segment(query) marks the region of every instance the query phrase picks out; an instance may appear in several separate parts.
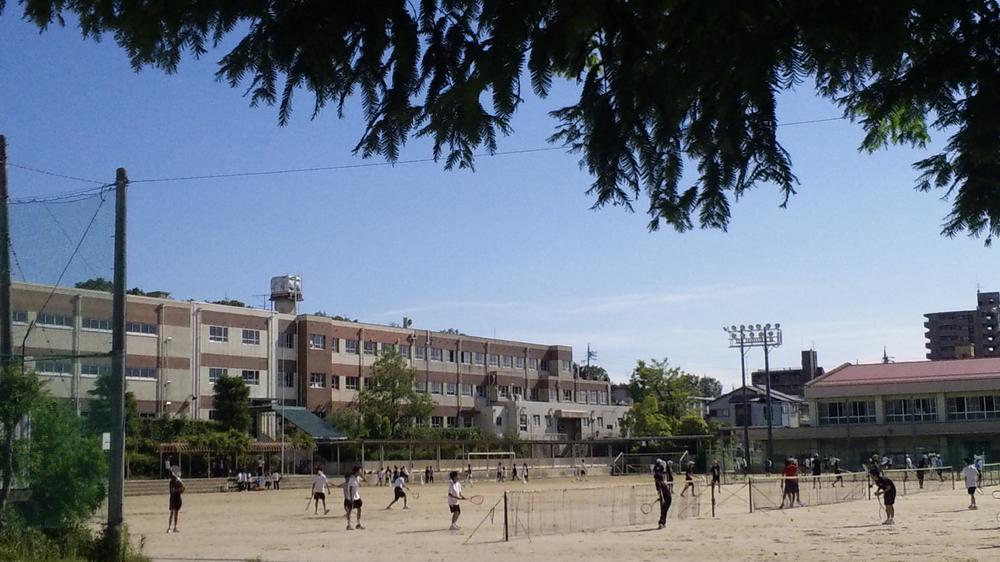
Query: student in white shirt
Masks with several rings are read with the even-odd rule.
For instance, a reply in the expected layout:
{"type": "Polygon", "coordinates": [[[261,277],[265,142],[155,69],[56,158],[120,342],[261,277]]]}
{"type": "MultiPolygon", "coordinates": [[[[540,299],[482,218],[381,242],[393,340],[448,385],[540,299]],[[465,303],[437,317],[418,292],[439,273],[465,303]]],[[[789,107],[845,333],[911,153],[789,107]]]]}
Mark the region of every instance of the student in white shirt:
{"type": "Polygon", "coordinates": [[[972,459],[966,458],[965,462],[967,466],[962,470],[961,474],[964,478],[967,489],[970,496],[971,502],[968,509],[973,510],[977,509],[975,494],[978,486],[979,472],[973,463],[972,459]]]}
{"type": "Polygon", "coordinates": [[[405,471],[402,471],[393,484],[394,490],[394,498],[390,504],[384,509],[389,510],[396,502],[401,499],[404,501],[404,505],[403,510],[408,509],[407,496],[405,492],[408,488],[406,481],[405,471]]]}
{"type": "Polygon", "coordinates": [[[449,509],[452,515],[451,520],[451,525],[449,530],[455,531],[460,529],[457,523],[461,512],[459,501],[466,499],[462,494],[462,486],[458,480],[458,472],[453,470],[450,474],[450,483],[448,489],[448,501],[449,509]]]}
{"type": "Polygon", "coordinates": [[[280,472],[276,471],[271,474],[272,481],[272,485],[274,490],[280,490],[280,486],[281,476],[280,472]]]}
{"type": "Polygon", "coordinates": [[[352,529],[364,530],[365,528],[361,523],[361,518],[362,502],[360,494],[360,482],[364,479],[359,466],[355,466],[343,485],[345,500],[344,499],[345,515],[347,522],[346,530],[354,530],[352,529]],[[351,524],[351,511],[356,509],[357,513],[356,519],[357,523],[353,528],[351,524]]]}
{"type": "Polygon", "coordinates": [[[318,513],[318,507],[320,502],[322,502],[324,509],[324,514],[328,514],[329,512],[325,503],[325,499],[326,495],[329,491],[329,484],[327,478],[320,467],[317,467],[314,477],[312,489],[314,502],[314,515],[318,513]]]}

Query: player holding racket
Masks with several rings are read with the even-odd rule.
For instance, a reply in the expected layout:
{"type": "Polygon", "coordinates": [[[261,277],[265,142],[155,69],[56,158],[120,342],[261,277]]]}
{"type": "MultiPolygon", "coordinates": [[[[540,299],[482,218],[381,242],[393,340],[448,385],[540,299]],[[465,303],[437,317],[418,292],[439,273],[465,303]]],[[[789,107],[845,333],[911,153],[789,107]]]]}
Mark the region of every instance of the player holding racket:
{"type": "Polygon", "coordinates": [[[666,525],[667,516],[672,500],[670,489],[666,482],[665,475],[668,469],[667,463],[658,457],[654,466],[654,482],[658,494],[660,505],[660,516],[658,522],[658,529],[663,529],[666,525]]]}
{"type": "Polygon", "coordinates": [[[896,488],[892,480],[884,476],[879,476],[874,483],[877,487],[876,496],[882,496],[887,518],[883,525],[894,525],[894,503],[896,496],[896,488]]]}
{"type": "Polygon", "coordinates": [[[462,493],[462,485],[458,481],[458,471],[451,471],[449,475],[450,481],[448,492],[448,503],[451,514],[451,524],[449,530],[456,531],[460,529],[457,522],[461,513],[461,509],[458,501],[466,499],[462,493]]]}

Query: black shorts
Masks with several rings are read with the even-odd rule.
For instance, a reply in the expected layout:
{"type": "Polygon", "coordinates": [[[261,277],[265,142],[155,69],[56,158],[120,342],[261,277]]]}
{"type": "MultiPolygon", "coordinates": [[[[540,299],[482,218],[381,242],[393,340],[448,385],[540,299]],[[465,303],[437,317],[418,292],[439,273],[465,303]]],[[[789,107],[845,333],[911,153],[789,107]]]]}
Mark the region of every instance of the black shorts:
{"type": "Polygon", "coordinates": [[[451,513],[459,513],[461,512],[460,505],[456,504],[452,505],[449,505],[449,509],[451,513]]]}
{"type": "Polygon", "coordinates": [[[313,497],[314,500],[321,500],[325,501],[325,493],[321,492],[314,492],[313,497]]]}
{"type": "Polygon", "coordinates": [[[348,511],[352,509],[353,505],[351,500],[344,499],[343,503],[345,511],[348,511]]]}
{"type": "Polygon", "coordinates": [[[713,475],[712,478],[712,483],[721,483],[720,476],[716,475],[713,475]]]}
{"type": "Polygon", "coordinates": [[[789,480],[785,482],[785,494],[791,494],[798,493],[799,489],[798,482],[789,480]]]}
{"type": "Polygon", "coordinates": [[[182,506],[182,498],[180,493],[171,493],[169,500],[169,511],[179,511],[182,506]]]}
{"type": "Polygon", "coordinates": [[[406,495],[403,489],[396,487],[394,491],[394,498],[397,499],[405,498],[407,496],[406,495]]]}
{"type": "Polygon", "coordinates": [[[883,502],[885,506],[890,506],[894,505],[895,500],[896,496],[895,492],[889,492],[884,495],[883,502]]]}
{"type": "Polygon", "coordinates": [[[974,496],[976,492],[977,488],[978,487],[972,486],[974,487],[968,487],[968,493],[970,496],[974,496]]]}

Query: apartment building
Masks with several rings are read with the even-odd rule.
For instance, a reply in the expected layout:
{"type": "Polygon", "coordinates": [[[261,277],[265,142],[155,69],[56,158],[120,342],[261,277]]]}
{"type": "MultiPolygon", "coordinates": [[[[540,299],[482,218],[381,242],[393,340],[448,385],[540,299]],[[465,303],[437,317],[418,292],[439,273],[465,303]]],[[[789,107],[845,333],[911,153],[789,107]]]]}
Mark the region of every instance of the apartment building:
{"type": "MultiPolygon", "coordinates": [[[[255,401],[305,407],[317,413],[347,407],[362,388],[378,355],[390,349],[399,352],[417,373],[416,390],[428,393],[437,405],[428,421],[434,427],[476,427],[492,433],[538,439],[570,439],[618,436],[626,407],[611,405],[609,383],[576,377],[571,348],[340,320],[294,312],[298,296],[273,290],[274,311],[130,295],[127,300],[126,387],[135,394],[143,415],[182,415],[200,419],[213,418],[212,387],[219,376],[241,376],[255,401]]],[[[99,373],[110,372],[111,297],[105,292],[16,283],[12,292],[15,349],[47,382],[52,394],[73,400],[85,413],[89,394],[99,373]]]]}
{"type": "MultiPolygon", "coordinates": [[[[805,388],[805,398],[808,403],[810,426],[775,429],[775,449],[779,454],[800,455],[816,453],[841,457],[853,468],[869,454],[894,456],[901,461],[906,454],[915,455],[938,452],[951,464],[960,463],[961,459],[972,454],[985,453],[988,459],[995,459],[1000,449],[1000,358],[843,365],[808,383],[805,388]]],[[[757,441],[766,438],[761,431],[751,430],[752,437],[757,441]]]]}
{"type": "Polygon", "coordinates": [[[929,313],[925,314],[927,359],[935,360],[956,359],[967,357],[1000,357],[1000,314],[997,309],[1000,305],[1000,292],[977,292],[977,307],[973,310],[969,310],[929,313]]]}

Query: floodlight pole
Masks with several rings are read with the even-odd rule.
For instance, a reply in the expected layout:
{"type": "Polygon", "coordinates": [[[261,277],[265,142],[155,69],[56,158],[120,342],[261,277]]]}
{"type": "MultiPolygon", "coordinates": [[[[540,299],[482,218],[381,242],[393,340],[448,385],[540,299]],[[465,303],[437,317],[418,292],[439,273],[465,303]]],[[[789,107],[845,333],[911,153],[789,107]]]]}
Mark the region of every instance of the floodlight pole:
{"type": "Polygon", "coordinates": [[[766,412],[767,430],[767,457],[769,460],[773,459],[773,433],[772,429],[773,425],[773,414],[771,402],[770,374],[769,371],[769,357],[768,334],[765,333],[763,344],[765,369],[766,412]]]}
{"type": "Polygon", "coordinates": [[[744,457],[746,474],[749,474],[751,470],[751,462],[749,432],[749,418],[751,414],[747,399],[747,391],[744,338],[741,331],[739,339],[739,345],[741,360],[742,392],[744,415],[743,434],[744,432],[744,457]]]}
{"type": "Polygon", "coordinates": [[[747,347],[763,347],[765,358],[765,376],[766,406],[765,415],[767,419],[767,449],[764,464],[766,470],[768,461],[773,457],[773,443],[769,359],[770,349],[781,344],[782,335],[780,324],[757,325],[724,326],[723,330],[729,335],[729,348],[739,348],[741,355],[741,371],[743,384],[742,395],[744,411],[744,446],[748,471],[750,466],[749,443],[749,435],[748,431],[749,419],[752,413],[747,400],[745,354],[747,347]]]}

